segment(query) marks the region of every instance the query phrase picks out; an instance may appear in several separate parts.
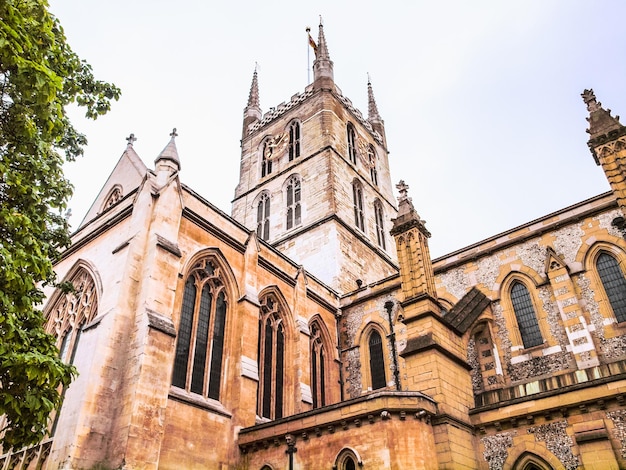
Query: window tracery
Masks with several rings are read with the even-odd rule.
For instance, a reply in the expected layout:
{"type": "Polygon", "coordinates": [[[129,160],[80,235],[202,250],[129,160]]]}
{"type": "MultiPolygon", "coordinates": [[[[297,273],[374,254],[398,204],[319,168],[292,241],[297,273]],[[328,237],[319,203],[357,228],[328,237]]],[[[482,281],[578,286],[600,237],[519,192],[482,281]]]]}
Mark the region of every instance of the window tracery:
{"type": "Polygon", "coordinates": [[[261,300],[258,341],[259,373],[260,380],[258,398],[258,413],[261,417],[271,419],[283,418],[284,373],[285,353],[285,329],[278,301],[274,294],[270,293],[261,300]]]}

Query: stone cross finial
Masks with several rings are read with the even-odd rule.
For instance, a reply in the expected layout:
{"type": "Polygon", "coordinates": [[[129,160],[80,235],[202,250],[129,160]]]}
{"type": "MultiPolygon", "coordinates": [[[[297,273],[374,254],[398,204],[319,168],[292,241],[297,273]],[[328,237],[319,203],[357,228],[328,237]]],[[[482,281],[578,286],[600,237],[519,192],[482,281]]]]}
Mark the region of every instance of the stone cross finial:
{"type": "Polygon", "coordinates": [[[128,144],[126,145],[130,146],[133,146],[133,144],[137,139],[134,134],[135,133],[131,133],[125,140],[127,140],[128,144]]]}
{"type": "Polygon", "coordinates": [[[593,89],[585,89],[581,95],[584,101],[587,106],[587,110],[590,112],[596,111],[601,108],[601,103],[597,102],[593,89]]]}
{"type": "Polygon", "coordinates": [[[176,127],[175,129],[174,127],[172,131],[169,135],[173,138],[176,138],[174,137],[178,136],[177,131],[176,127]]]}
{"type": "Polygon", "coordinates": [[[399,184],[396,185],[396,188],[399,190],[400,196],[398,199],[400,201],[406,200],[408,197],[408,193],[409,185],[408,185],[403,181],[405,180],[400,180],[399,184]]]}

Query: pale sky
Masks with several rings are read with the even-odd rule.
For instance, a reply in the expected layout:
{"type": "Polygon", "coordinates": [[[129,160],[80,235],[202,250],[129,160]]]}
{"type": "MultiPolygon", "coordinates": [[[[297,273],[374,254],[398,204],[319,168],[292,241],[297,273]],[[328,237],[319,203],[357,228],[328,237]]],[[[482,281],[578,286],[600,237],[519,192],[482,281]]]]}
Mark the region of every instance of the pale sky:
{"type": "Polygon", "coordinates": [[[81,161],[66,165],[66,173],[75,187],[71,222],[76,228],[127,145],[125,139],[132,131],[138,139],[133,148],[149,167],[168,142],[172,128],[178,128],[177,145],[181,162],[181,180],[229,214],[238,177],[242,120],[254,67],[258,63],[261,106],[264,113],[304,89],[308,82],[306,27],[310,26],[315,39],[321,14],[338,87],[365,115],[367,111],[367,73],[371,79],[380,114],[385,121],[393,184],[402,178],[410,185],[409,195],[431,234],[431,256],[438,257],[610,189],[587,147],[587,112],[580,95],[585,88],[593,88],[599,101],[615,115],[626,114],[626,95],[622,92],[626,76],[626,35],[623,30],[626,3],[620,0],[472,1],[379,1],[317,0],[313,2],[257,1],[67,0],[52,0],[50,10],[59,17],[72,48],[93,67],[96,77],[117,84],[123,93],[109,114],[91,123],[72,110],[73,122],[90,142],[81,161]]]}

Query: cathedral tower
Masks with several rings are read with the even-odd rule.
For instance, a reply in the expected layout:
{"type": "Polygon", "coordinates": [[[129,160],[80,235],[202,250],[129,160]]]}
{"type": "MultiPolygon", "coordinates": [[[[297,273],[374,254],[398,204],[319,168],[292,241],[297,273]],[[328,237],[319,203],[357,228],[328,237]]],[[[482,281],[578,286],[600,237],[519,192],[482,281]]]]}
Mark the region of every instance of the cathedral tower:
{"type": "Polygon", "coordinates": [[[253,77],[249,98],[244,114],[240,177],[233,202],[233,217],[290,258],[301,264],[311,273],[341,292],[352,291],[360,285],[386,277],[396,272],[394,239],[389,235],[392,220],[396,215],[384,131],[384,123],[378,112],[371,84],[368,80],[368,118],[364,117],[341,92],[334,82],[333,67],[323,29],[320,23],[318,41],[315,47],[314,80],[303,92],[263,114],[260,107],[257,72],[253,77]]]}

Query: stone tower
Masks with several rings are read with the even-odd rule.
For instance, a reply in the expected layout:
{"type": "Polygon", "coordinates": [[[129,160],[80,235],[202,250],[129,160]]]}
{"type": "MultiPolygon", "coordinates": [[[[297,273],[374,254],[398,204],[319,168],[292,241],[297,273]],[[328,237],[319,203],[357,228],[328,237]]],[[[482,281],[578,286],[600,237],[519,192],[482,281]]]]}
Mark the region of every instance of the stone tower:
{"type": "Polygon", "coordinates": [[[368,117],[364,117],[334,83],[333,67],[323,29],[320,23],[318,41],[315,46],[314,81],[303,91],[263,115],[260,107],[258,77],[255,70],[247,105],[244,111],[240,178],[235,193],[232,212],[234,218],[251,230],[255,230],[258,238],[267,242],[301,265],[318,278],[341,292],[347,292],[397,272],[394,239],[388,234],[397,212],[394,202],[383,121],[379,115],[371,84],[368,79],[368,117]]]}

